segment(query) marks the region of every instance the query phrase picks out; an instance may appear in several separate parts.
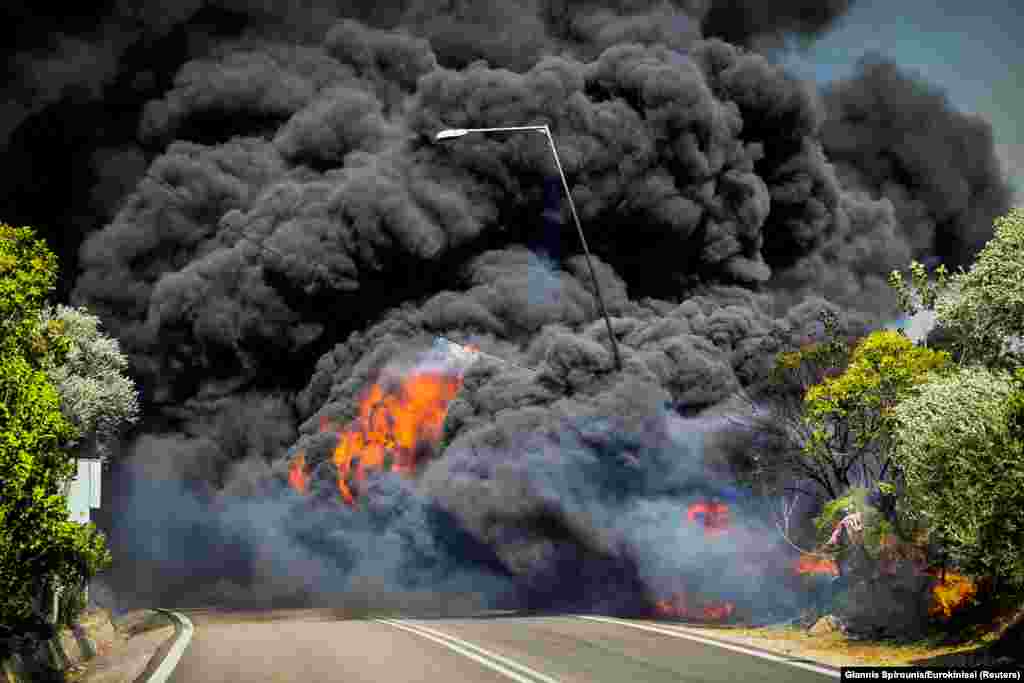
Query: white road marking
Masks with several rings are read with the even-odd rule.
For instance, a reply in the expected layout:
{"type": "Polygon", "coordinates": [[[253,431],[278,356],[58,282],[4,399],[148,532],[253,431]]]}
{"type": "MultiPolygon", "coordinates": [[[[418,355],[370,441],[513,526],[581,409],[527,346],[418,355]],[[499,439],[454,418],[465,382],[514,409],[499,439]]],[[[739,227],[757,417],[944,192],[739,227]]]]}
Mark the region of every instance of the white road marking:
{"type": "Polygon", "coordinates": [[[531,668],[471,643],[448,634],[425,626],[404,621],[385,619],[375,619],[375,621],[408,631],[442,645],[514,680],[520,683],[561,683],[557,680],[531,668]]]}
{"type": "Polygon", "coordinates": [[[579,615],[578,618],[630,627],[694,641],[768,660],[786,664],[837,678],[841,677],[840,671],[808,663],[793,660],[783,655],[775,655],[760,651],[747,648],[740,645],[728,643],[701,636],[698,631],[679,626],[668,627],[639,624],[630,621],[606,617],[579,615]]]}

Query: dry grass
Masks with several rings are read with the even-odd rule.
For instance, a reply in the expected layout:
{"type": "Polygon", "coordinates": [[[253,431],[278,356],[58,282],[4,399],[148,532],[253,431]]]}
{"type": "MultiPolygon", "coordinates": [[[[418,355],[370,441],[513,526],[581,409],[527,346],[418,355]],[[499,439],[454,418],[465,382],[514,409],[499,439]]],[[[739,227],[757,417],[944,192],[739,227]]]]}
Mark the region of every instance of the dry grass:
{"type": "Polygon", "coordinates": [[[1010,653],[1017,650],[1015,636],[1001,641],[993,647],[1009,626],[1024,619],[1024,594],[1006,593],[1000,597],[973,601],[949,620],[932,622],[928,636],[914,640],[904,639],[873,639],[850,637],[840,632],[817,635],[809,634],[806,627],[816,616],[812,614],[805,614],[802,627],[799,622],[786,626],[707,626],[702,628],[709,636],[836,666],[876,665],[881,666],[985,666],[1007,664],[1020,665],[1000,658],[995,653],[1010,653]]]}
{"type": "Polygon", "coordinates": [[[784,627],[748,628],[703,628],[712,637],[753,646],[780,653],[809,659],[834,666],[878,665],[883,666],[906,666],[919,665],[925,660],[972,654],[990,644],[994,638],[994,634],[964,642],[954,643],[945,642],[938,636],[911,642],[859,640],[849,638],[840,632],[813,636],[804,629],[796,626],[784,627]]]}
{"type": "Polygon", "coordinates": [[[118,634],[128,638],[153,630],[164,628],[173,624],[168,617],[156,611],[146,609],[132,611],[115,618],[112,622],[118,634]]]}

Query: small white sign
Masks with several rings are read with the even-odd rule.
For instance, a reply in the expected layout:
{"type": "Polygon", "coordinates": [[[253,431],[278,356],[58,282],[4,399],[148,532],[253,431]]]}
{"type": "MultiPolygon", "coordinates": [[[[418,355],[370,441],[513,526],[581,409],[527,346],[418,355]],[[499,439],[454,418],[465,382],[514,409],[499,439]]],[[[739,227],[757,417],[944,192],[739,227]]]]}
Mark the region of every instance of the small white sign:
{"type": "Polygon", "coordinates": [[[97,459],[78,459],[77,464],[77,474],[70,484],[67,500],[68,500],[69,518],[78,523],[88,523],[90,519],[90,509],[98,509],[101,504],[101,489],[102,461],[97,459]]]}
{"type": "Polygon", "coordinates": [[[99,509],[101,504],[102,461],[97,459],[87,461],[89,466],[90,498],[90,507],[93,509],[99,509]]]}

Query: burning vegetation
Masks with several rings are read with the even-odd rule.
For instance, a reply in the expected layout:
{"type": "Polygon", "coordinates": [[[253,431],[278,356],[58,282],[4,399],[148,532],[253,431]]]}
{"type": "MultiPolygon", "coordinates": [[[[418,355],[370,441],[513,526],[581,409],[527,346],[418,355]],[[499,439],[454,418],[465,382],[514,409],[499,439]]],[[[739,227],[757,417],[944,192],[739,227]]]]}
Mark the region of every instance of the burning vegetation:
{"type": "Polygon", "coordinates": [[[708,622],[721,622],[728,621],[736,612],[736,604],[730,601],[712,600],[708,601],[685,591],[680,591],[666,599],[655,601],[655,613],[658,617],[691,621],[708,622]]]}
{"type": "Polygon", "coordinates": [[[936,581],[931,590],[931,604],[929,608],[929,615],[947,619],[951,617],[958,611],[969,605],[978,592],[978,586],[972,579],[959,573],[951,571],[943,571],[939,569],[931,569],[927,572],[936,577],[936,581]]]}
{"type": "MultiPolygon", "coordinates": [[[[370,471],[389,471],[410,479],[419,472],[438,446],[449,405],[461,389],[465,370],[478,357],[479,348],[446,343],[447,360],[460,362],[414,369],[403,374],[389,374],[371,383],[360,395],[356,417],[343,426],[325,417],[321,418],[319,432],[336,434],[336,443],[331,454],[340,498],[352,507],[357,501],[361,484],[370,471]]],[[[692,588],[680,588],[653,598],[652,612],[655,617],[707,623],[732,621],[743,612],[736,601],[723,599],[692,588]]],[[[930,616],[948,618],[976,594],[976,586],[970,579],[954,572],[941,573],[923,569],[921,558],[914,554],[915,566],[937,577],[931,592],[930,616]]],[[[700,535],[709,540],[727,538],[732,530],[733,513],[727,503],[714,496],[690,502],[680,523],[699,530],[700,535]]],[[[789,570],[792,575],[837,578],[840,574],[839,565],[834,559],[806,552],[794,560],[789,570]]],[[[310,474],[305,452],[300,451],[291,459],[288,481],[292,489],[303,494],[309,493],[310,474]]],[[[890,538],[884,545],[878,568],[891,570],[905,553],[896,552],[902,547],[890,538]]],[[[687,577],[680,575],[672,583],[687,584],[687,577]]]]}
{"type": "MultiPolygon", "coordinates": [[[[329,461],[334,467],[339,497],[353,507],[360,496],[360,485],[371,471],[390,471],[409,479],[417,475],[438,447],[450,403],[461,390],[465,371],[482,355],[476,346],[462,346],[443,339],[434,347],[444,352],[442,364],[424,363],[402,373],[386,372],[360,392],[356,417],[343,426],[322,416],[318,432],[335,434],[336,440],[329,461]]],[[[970,602],[978,590],[973,581],[958,573],[927,568],[921,550],[887,535],[882,539],[878,568],[882,576],[895,575],[903,564],[910,563],[915,573],[934,575],[928,612],[932,617],[947,619],[970,602]]],[[[745,612],[743,605],[694,586],[703,585],[702,574],[715,574],[704,564],[699,572],[676,576],[667,583],[680,587],[654,596],[649,604],[653,617],[705,623],[725,623],[742,617],[745,612]]],[[[712,496],[691,501],[679,523],[711,541],[728,539],[734,528],[734,512],[727,502],[712,496]]],[[[837,579],[842,573],[835,558],[806,552],[795,559],[785,571],[788,575],[837,579]]],[[[309,493],[311,475],[305,452],[299,451],[290,462],[288,481],[292,489],[303,494],[309,493]]],[[[746,561],[738,554],[736,562],[746,561]]]]}
{"type": "Polygon", "coordinates": [[[705,535],[714,536],[726,533],[729,529],[729,507],[724,503],[714,500],[696,502],[690,505],[687,512],[687,517],[690,522],[700,524],[705,535]]]}
{"type": "MultiPolygon", "coordinates": [[[[320,432],[336,432],[337,444],[333,452],[333,462],[337,470],[337,485],[342,499],[351,506],[356,501],[359,483],[365,481],[368,472],[372,470],[393,472],[408,477],[415,474],[420,463],[427,458],[439,441],[449,401],[454,398],[463,381],[459,371],[414,371],[404,377],[381,380],[370,385],[358,403],[358,415],[346,426],[340,428],[326,418],[321,419],[320,432]]],[[[305,494],[308,487],[304,452],[295,456],[290,465],[289,483],[294,490],[305,494]]]]}
{"type": "MultiPolygon", "coordinates": [[[[721,622],[730,620],[737,612],[737,606],[734,601],[721,599],[692,590],[682,589],[654,602],[654,614],[659,617],[704,622],[721,622]]],[[[705,537],[718,537],[728,534],[730,530],[730,507],[724,502],[712,498],[693,502],[687,507],[687,522],[692,525],[697,525],[705,537]]]]}
{"type": "Polygon", "coordinates": [[[343,499],[354,504],[358,482],[364,481],[369,470],[392,471],[407,477],[415,474],[419,463],[439,440],[448,404],[455,396],[461,384],[461,376],[437,372],[416,372],[392,384],[374,383],[359,404],[359,414],[349,426],[338,433],[339,442],[334,452],[334,462],[338,470],[338,486],[343,499]]]}
{"type": "Polygon", "coordinates": [[[298,453],[292,460],[289,466],[289,474],[288,479],[290,487],[298,492],[303,494],[307,493],[309,479],[309,475],[306,470],[305,453],[298,453]]]}
{"type": "Polygon", "coordinates": [[[803,554],[797,560],[795,566],[795,571],[799,574],[820,574],[825,575],[838,576],[839,572],[838,566],[834,560],[829,558],[808,554],[803,554]]]}

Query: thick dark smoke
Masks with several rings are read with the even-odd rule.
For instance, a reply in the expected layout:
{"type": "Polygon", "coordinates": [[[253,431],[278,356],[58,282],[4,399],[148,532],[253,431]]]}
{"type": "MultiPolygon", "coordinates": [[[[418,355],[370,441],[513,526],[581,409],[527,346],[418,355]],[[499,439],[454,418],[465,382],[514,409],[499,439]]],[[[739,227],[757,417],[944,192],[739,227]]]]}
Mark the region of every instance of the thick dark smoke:
{"type": "MultiPolygon", "coordinates": [[[[98,312],[129,354],[149,413],[116,477],[110,517],[120,569],[111,578],[131,600],[254,602],[340,599],[371,578],[385,589],[467,590],[542,606],[556,602],[624,608],[641,593],[664,594],[709,560],[725,568],[709,592],[744,597],[772,579],[780,554],[752,539],[765,538],[758,516],[737,501],[736,533],[723,540],[692,537],[684,520],[689,500],[731,489],[733,458],[710,434],[720,427],[708,415],[738,392],[762,383],[775,352],[815,334],[816,314],[829,307],[854,334],[894,314],[884,276],[914,258],[967,262],[1010,202],[986,125],[953,111],[940,93],[875,59],[854,77],[820,94],[771,61],[770,51],[828,30],[849,9],[850,1],[762,3],[733,0],[469,3],[252,3],[225,0],[201,5],[107,2],[98,21],[70,17],[60,37],[28,19],[13,47],[0,123],[0,146],[27,171],[0,199],[5,221],[38,224],[60,252],[69,274],[61,291],[98,312]],[[474,343],[516,365],[482,363],[471,370],[446,422],[446,450],[413,481],[375,475],[357,511],[338,505],[331,434],[318,434],[322,418],[341,423],[354,415],[361,390],[388,367],[417,361],[438,335],[474,343]],[[549,123],[592,249],[625,367],[613,372],[609,343],[544,137],[533,134],[470,136],[437,145],[431,138],[441,128],[518,125],[549,123]],[[301,451],[313,468],[312,497],[302,498],[283,487],[287,457],[301,451]],[[44,175],[37,158],[48,145],[68,158],[44,175]],[[577,594],[566,593],[565,576],[576,577],[577,594]]],[[[9,19],[26,19],[28,12],[12,5],[9,19]]]]}
{"type": "Polygon", "coordinates": [[[937,257],[950,268],[968,265],[992,235],[991,220],[1007,210],[1012,194],[1001,174],[990,125],[979,117],[957,113],[942,92],[875,55],[862,59],[856,77],[828,87],[823,94],[828,114],[822,137],[844,184],[889,199],[914,258],[937,257]]]}
{"type": "MultiPolygon", "coordinates": [[[[818,312],[830,306],[822,300],[808,301],[782,320],[771,317],[769,299],[740,288],[716,288],[676,306],[659,301],[629,302],[624,285],[605,265],[600,270],[624,356],[625,372],[614,373],[604,331],[577,258],[566,264],[571,272],[558,272],[525,250],[484,253],[468,267],[466,293],[444,292],[416,307],[401,308],[323,357],[297,404],[301,413],[310,415],[292,452],[302,451],[317,470],[323,489],[334,492],[336,475],[329,461],[336,437],[318,432],[322,421],[344,424],[354,415],[362,387],[407,348],[425,349],[434,335],[465,339],[512,363],[482,362],[470,368],[461,393],[449,407],[443,456],[425,469],[418,487],[495,552],[505,568],[525,586],[531,604],[629,609],[637,585],[664,595],[681,576],[705,576],[704,562],[723,565],[713,594],[749,599],[780,570],[760,521],[740,515],[736,531],[727,538],[709,540],[684,522],[687,502],[729,488],[734,473],[725,454],[703,447],[716,426],[711,418],[681,418],[718,404],[764,377],[771,350],[814,334],[818,312]],[[521,330],[533,340],[522,352],[505,340],[512,330],[521,330]],[[576,576],[571,590],[561,577],[576,576]]],[[[842,321],[851,330],[864,329],[857,320],[842,321]]]]}

